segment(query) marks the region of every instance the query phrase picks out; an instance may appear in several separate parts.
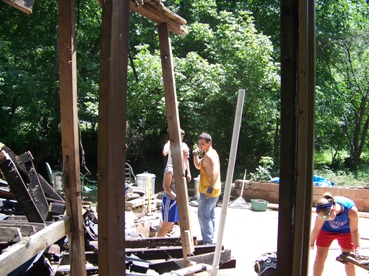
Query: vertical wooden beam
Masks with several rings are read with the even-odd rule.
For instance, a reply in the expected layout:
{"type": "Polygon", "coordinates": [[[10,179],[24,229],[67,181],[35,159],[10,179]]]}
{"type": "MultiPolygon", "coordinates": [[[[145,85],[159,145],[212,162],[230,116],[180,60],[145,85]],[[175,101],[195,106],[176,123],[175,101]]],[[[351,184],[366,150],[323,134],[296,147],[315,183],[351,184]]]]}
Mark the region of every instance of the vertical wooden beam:
{"type": "Polygon", "coordinates": [[[60,97],[62,138],[63,172],[63,184],[65,187],[65,191],[67,207],[67,214],[72,218],[72,230],[69,235],[69,249],[71,256],[71,275],[86,275],[86,264],[84,242],[84,233],[82,213],[82,204],[80,178],[79,146],[78,131],[77,89],[76,66],[75,27],[75,0],[58,0],[58,37],[59,59],[60,97]]]}
{"type": "Polygon", "coordinates": [[[163,23],[158,26],[160,51],[161,53],[162,71],[164,83],[164,88],[166,108],[167,119],[172,158],[173,162],[174,178],[176,188],[177,198],[178,210],[182,243],[183,257],[185,261],[185,266],[190,265],[187,262],[187,256],[193,252],[193,239],[191,230],[190,215],[188,208],[189,204],[186,179],[183,174],[183,158],[180,134],[180,126],[175,82],[173,60],[169,31],[167,23],[163,23]]]}
{"type": "Polygon", "coordinates": [[[125,223],[124,214],[124,193],[125,159],[126,106],[127,82],[128,48],[129,22],[129,0],[110,0],[101,2],[103,10],[100,63],[99,117],[98,138],[98,197],[99,231],[98,240],[99,254],[99,275],[123,275],[125,270],[124,229],[125,223]]]}
{"type": "Polygon", "coordinates": [[[281,165],[279,193],[281,196],[279,201],[278,252],[277,275],[307,275],[308,271],[309,238],[310,232],[313,164],[314,120],[315,59],[314,6],[314,0],[281,0],[281,7],[281,131],[281,160],[285,160],[281,165]]]}
{"type": "Polygon", "coordinates": [[[305,223],[304,227],[305,231],[303,237],[303,248],[304,246],[303,257],[302,272],[304,275],[308,275],[309,268],[308,267],[309,263],[310,243],[311,215],[311,210],[313,194],[314,155],[315,135],[315,97],[316,75],[316,36],[315,32],[316,26],[316,0],[308,0],[307,7],[307,40],[306,44],[307,46],[306,51],[308,52],[307,63],[307,73],[308,71],[307,84],[308,103],[307,112],[307,141],[306,145],[307,149],[307,155],[306,162],[307,166],[306,170],[305,189],[306,189],[304,221],[305,223]]]}

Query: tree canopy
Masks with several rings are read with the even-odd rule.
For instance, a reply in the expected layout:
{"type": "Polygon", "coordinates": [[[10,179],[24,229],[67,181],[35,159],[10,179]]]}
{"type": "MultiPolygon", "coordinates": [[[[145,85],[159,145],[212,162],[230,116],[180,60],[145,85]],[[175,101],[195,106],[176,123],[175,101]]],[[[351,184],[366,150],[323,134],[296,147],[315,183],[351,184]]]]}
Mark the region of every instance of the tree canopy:
{"type": "MultiPolygon", "coordinates": [[[[246,94],[236,164],[241,176],[246,167],[251,171],[257,167],[260,159],[270,156],[274,161],[274,172],[278,174],[279,160],[279,115],[280,111],[279,40],[279,0],[245,0],[241,1],[201,0],[186,1],[168,0],[163,4],[187,20],[189,33],[184,36],[171,35],[173,49],[175,74],[181,127],[186,131],[185,141],[192,147],[197,141],[197,136],[204,131],[211,134],[222,161],[222,170],[225,171],[228,160],[238,89],[246,89],[246,94]]],[[[0,140],[18,153],[30,150],[41,167],[45,161],[60,167],[60,121],[57,36],[57,1],[36,0],[32,15],[26,15],[0,1],[0,98],[0,140]]],[[[368,5],[364,0],[317,1],[317,26],[316,151],[332,151],[332,167],[342,164],[347,156],[347,165],[353,170],[357,169],[364,154],[368,152],[369,103],[368,68],[368,5]]],[[[161,175],[163,167],[161,151],[167,137],[167,129],[161,65],[156,24],[132,12],[130,18],[130,60],[128,80],[127,113],[127,158],[138,172],[149,171],[161,175]]],[[[96,171],[96,161],[101,13],[98,1],[79,1],[77,8],[77,65],[79,117],[87,164],[96,171]]]]}

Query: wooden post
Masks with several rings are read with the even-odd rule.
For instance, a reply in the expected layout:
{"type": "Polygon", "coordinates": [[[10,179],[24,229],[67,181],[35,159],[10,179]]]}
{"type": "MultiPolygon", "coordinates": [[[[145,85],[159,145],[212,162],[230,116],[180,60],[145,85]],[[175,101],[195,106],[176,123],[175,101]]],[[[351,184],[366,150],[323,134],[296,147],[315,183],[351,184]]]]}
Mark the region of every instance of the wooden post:
{"type": "Polygon", "coordinates": [[[191,230],[190,215],[188,208],[189,204],[186,179],[183,174],[183,158],[180,134],[180,128],[176,90],[174,74],[173,61],[171,46],[169,35],[169,31],[167,23],[163,23],[158,26],[160,51],[161,53],[162,71],[164,83],[164,88],[167,118],[172,158],[173,162],[174,178],[176,188],[178,209],[182,243],[183,256],[187,267],[187,256],[193,252],[193,239],[191,230]]]}
{"type": "Polygon", "coordinates": [[[281,179],[279,187],[280,200],[279,201],[278,251],[277,275],[307,275],[308,271],[309,240],[310,232],[311,207],[312,189],[314,125],[314,100],[315,78],[315,35],[314,31],[315,25],[315,15],[314,1],[298,0],[300,1],[282,0],[281,5],[281,159],[280,175],[281,179]]]}
{"type": "Polygon", "coordinates": [[[67,207],[67,214],[72,218],[72,230],[69,236],[69,251],[71,255],[71,275],[86,275],[86,263],[84,243],[84,233],[82,213],[82,204],[80,178],[79,146],[78,131],[77,89],[76,66],[75,29],[75,0],[58,0],[58,37],[59,59],[60,97],[62,138],[63,172],[63,184],[65,187],[65,192],[67,207]]]}
{"type": "Polygon", "coordinates": [[[102,35],[100,61],[99,120],[98,137],[98,204],[99,224],[98,249],[99,275],[124,275],[125,268],[124,231],[125,221],[124,202],[125,158],[126,107],[128,50],[129,20],[129,0],[109,0],[102,2],[103,15],[102,20],[102,35]]]}

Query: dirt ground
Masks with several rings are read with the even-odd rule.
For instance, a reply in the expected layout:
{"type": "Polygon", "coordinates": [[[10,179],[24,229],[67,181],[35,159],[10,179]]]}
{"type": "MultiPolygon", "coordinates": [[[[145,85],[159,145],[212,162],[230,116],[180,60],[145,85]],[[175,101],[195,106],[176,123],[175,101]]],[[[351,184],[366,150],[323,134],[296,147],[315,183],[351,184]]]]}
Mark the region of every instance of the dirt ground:
{"type": "MultiPolygon", "coordinates": [[[[261,212],[256,212],[247,207],[242,209],[228,208],[226,223],[223,239],[223,244],[226,249],[231,249],[233,257],[236,259],[236,268],[228,270],[220,270],[218,275],[251,276],[257,274],[254,270],[254,263],[261,254],[276,251],[277,247],[278,217],[278,211],[268,209],[267,211],[261,212]]],[[[339,245],[333,242],[327,259],[323,276],[345,276],[344,265],[336,260],[336,257],[340,255],[339,245]]],[[[359,221],[359,225],[362,238],[362,254],[369,256],[369,219],[365,217],[367,214],[362,214],[359,221]]],[[[193,234],[201,240],[201,234],[199,228],[197,217],[197,207],[190,207],[191,213],[191,222],[193,234]]],[[[309,265],[310,269],[309,276],[311,275],[312,268],[315,257],[315,250],[311,250],[309,265]]],[[[369,272],[357,266],[356,272],[357,276],[368,276],[369,272]]],[[[217,220],[220,218],[221,211],[221,207],[216,207],[217,220]]],[[[315,219],[315,214],[312,214],[312,224],[315,219]]]]}

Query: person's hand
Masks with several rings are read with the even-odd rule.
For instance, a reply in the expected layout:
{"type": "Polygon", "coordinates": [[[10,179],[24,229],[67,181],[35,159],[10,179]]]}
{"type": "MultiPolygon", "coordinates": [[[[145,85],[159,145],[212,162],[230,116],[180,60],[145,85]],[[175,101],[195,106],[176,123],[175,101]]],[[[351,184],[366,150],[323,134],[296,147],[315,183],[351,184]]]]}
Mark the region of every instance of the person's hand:
{"type": "Polygon", "coordinates": [[[187,182],[190,182],[192,178],[190,173],[188,173],[186,179],[187,177],[187,182]]]}
{"type": "Polygon", "coordinates": [[[314,250],[314,243],[312,244],[310,244],[310,249],[313,250],[314,250]]]}
{"type": "Polygon", "coordinates": [[[212,193],[214,189],[214,188],[209,186],[207,190],[207,194],[212,194],[212,193]]]}
{"type": "Polygon", "coordinates": [[[197,157],[201,158],[203,157],[203,153],[204,153],[201,149],[197,148],[198,149],[193,150],[193,155],[195,156],[199,156],[197,157]]]}

